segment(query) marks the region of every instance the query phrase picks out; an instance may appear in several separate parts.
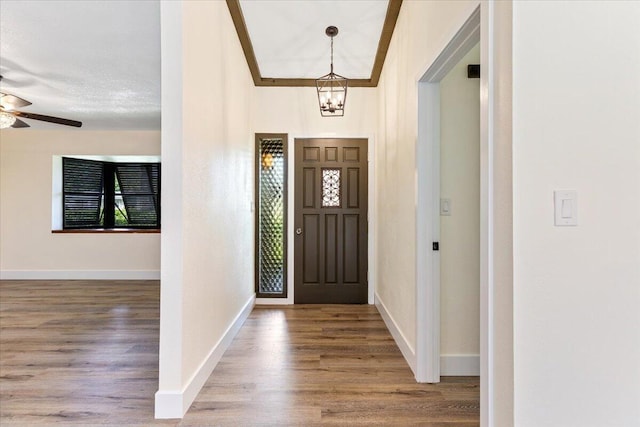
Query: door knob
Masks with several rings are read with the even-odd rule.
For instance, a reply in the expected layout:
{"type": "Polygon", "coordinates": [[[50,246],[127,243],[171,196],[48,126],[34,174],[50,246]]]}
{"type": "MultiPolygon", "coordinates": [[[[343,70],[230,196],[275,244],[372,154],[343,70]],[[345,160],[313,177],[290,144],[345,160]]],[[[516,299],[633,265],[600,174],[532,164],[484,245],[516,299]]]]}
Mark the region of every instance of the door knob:
{"type": "Polygon", "coordinates": [[[296,232],[297,235],[301,235],[302,234],[302,230],[301,228],[297,228],[295,232],[296,232]]]}

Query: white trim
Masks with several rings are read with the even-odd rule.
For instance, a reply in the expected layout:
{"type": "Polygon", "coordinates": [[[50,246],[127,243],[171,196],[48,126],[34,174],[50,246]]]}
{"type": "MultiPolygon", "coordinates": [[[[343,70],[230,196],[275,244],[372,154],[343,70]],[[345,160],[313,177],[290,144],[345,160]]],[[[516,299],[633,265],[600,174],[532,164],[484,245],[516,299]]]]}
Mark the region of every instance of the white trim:
{"type": "Polygon", "coordinates": [[[494,325],[493,321],[494,311],[493,303],[494,295],[494,248],[493,244],[494,228],[494,192],[494,185],[493,181],[494,171],[494,113],[495,109],[494,82],[495,56],[494,27],[495,5],[493,1],[483,0],[481,4],[481,59],[480,98],[480,153],[481,171],[480,178],[481,182],[480,201],[480,406],[481,410],[480,423],[481,427],[492,427],[494,423],[494,403],[495,399],[494,390],[494,325]]]}
{"type": "Polygon", "coordinates": [[[403,356],[414,374],[416,373],[416,354],[410,343],[403,334],[378,294],[376,292],[375,297],[375,305],[389,331],[394,339],[403,356]]]}
{"type": "Polygon", "coordinates": [[[182,418],[183,415],[177,415],[182,413],[183,403],[183,393],[179,391],[157,391],[155,395],[155,419],[163,419],[182,418]]]}
{"type": "Polygon", "coordinates": [[[312,136],[293,134],[288,134],[288,197],[288,206],[287,273],[288,278],[287,282],[288,290],[287,302],[278,304],[294,304],[294,288],[295,260],[294,256],[295,246],[295,225],[295,139],[350,138],[358,138],[367,139],[368,151],[368,272],[368,304],[374,305],[375,301],[375,289],[376,281],[375,256],[376,252],[375,233],[375,191],[375,139],[373,135],[365,136],[361,134],[349,135],[351,134],[320,133],[312,136]]]}
{"type": "Polygon", "coordinates": [[[480,35],[481,13],[480,6],[477,6],[462,26],[448,42],[436,59],[428,66],[422,76],[419,77],[420,82],[440,82],[451,70],[480,40],[481,34],[480,35]]]}
{"type": "Polygon", "coordinates": [[[290,305],[293,303],[291,302],[290,302],[289,298],[256,298],[255,303],[257,305],[290,305]]]}
{"type": "Polygon", "coordinates": [[[52,158],[52,187],[51,210],[51,230],[62,230],[63,228],[63,175],[63,165],[62,156],[54,156],[52,158]]]}
{"type": "MultiPolygon", "coordinates": [[[[440,259],[439,253],[432,250],[431,244],[440,240],[440,217],[439,213],[440,179],[440,82],[468,51],[480,41],[481,12],[478,6],[428,67],[418,81],[418,140],[416,146],[416,245],[416,324],[416,359],[417,363],[416,378],[418,382],[436,383],[440,381],[440,259]]],[[[480,174],[487,174],[488,170],[483,168],[480,174]]],[[[481,104],[486,101],[481,99],[481,104]]]]}
{"type": "Polygon", "coordinates": [[[295,150],[295,139],[289,133],[287,136],[287,152],[288,156],[287,163],[287,227],[287,293],[286,304],[294,305],[294,290],[295,258],[294,254],[295,230],[295,150]]]}
{"type": "Polygon", "coordinates": [[[181,391],[162,391],[158,390],[155,395],[155,419],[182,418],[187,411],[210,376],[219,361],[250,314],[255,304],[255,295],[252,295],[224,333],[188,381],[181,391]]]}
{"type": "Polygon", "coordinates": [[[2,270],[0,273],[0,280],[160,280],[160,270],[2,270]]]}
{"type": "Polygon", "coordinates": [[[480,376],[480,354],[446,354],[440,356],[441,376],[480,376]]]}
{"type": "Polygon", "coordinates": [[[440,225],[439,206],[436,202],[440,197],[440,94],[439,83],[419,83],[418,88],[419,99],[418,114],[424,120],[418,120],[418,142],[416,146],[416,256],[418,261],[416,265],[416,356],[417,362],[416,381],[435,383],[440,382],[440,282],[439,278],[440,268],[440,253],[432,250],[432,242],[440,242],[440,225]]]}
{"type": "Polygon", "coordinates": [[[376,204],[375,177],[375,141],[373,137],[368,137],[368,144],[368,212],[367,225],[368,259],[368,268],[367,272],[368,286],[368,304],[373,305],[375,302],[376,277],[376,248],[375,231],[376,212],[375,208],[376,204]]]}
{"type": "Polygon", "coordinates": [[[255,306],[255,294],[250,297],[219,340],[213,347],[205,359],[187,382],[183,389],[184,400],[183,415],[184,415],[213,371],[215,367],[235,337],[255,306]]]}
{"type": "Polygon", "coordinates": [[[64,157],[78,159],[99,161],[121,163],[157,163],[161,162],[161,156],[159,155],[86,155],[81,155],[65,154],[63,155],[56,155],[52,156],[61,158],[64,157]]]}

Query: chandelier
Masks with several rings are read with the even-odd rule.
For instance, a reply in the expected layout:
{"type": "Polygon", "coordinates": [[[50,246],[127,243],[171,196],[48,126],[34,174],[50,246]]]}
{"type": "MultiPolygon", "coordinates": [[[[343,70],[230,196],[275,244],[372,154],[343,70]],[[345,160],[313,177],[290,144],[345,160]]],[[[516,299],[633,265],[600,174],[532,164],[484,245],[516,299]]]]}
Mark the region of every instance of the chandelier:
{"type": "Polygon", "coordinates": [[[330,26],[325,29],[325,34],[331,38],[331,64],[330,73],[321,77],[316,80],[318,98],[321,116],[326,117],[337,117],[344,116],[344,108],[346,103],[346,99],[348,82],[347,78],[334,73],[333,66],[333,39],[338,33],[338,28],[334,26],[330,26]]]}

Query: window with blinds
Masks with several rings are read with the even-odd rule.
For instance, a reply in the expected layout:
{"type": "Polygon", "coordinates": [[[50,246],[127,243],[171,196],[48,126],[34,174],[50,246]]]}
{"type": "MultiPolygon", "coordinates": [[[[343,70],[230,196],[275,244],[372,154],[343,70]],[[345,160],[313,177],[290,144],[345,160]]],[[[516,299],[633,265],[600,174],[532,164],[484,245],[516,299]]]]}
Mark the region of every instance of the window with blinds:
{"type": "Polygon", "coordinates": [[[69,158],[63,158],[63,198],[64,228],[102,228],[102,220],[101,216],[103,205],[103,176],[104,170],[102,162],[69,158]]]}
{"type": "Polygon", "coordinates": [[[70,158],[64,157],[63,162],[63,229],[98,228],[160,228],[160,163],[119,163],[70,158]]]}

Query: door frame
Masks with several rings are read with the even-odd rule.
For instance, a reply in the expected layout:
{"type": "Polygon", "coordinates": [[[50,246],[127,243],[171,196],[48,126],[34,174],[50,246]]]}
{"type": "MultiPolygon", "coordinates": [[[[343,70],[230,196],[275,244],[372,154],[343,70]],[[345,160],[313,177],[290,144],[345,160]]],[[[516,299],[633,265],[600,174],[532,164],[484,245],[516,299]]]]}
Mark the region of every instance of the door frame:
{"type": "MultiPolygon", "coordinates": [[[[432,249],[432,243],[440,241],[440,211],[439,206],[440,190],[440,82],[449,72],[480,40],[480,11],[478,7],[454,36],[441,53],[427,69],[418,82],[418,140],[416,148],[417,190],[416,217],[416,259],[426,261],[416,263],[417,338],[416,347],[416,378],[418,382],[440,383],[440,252],[432,249]]],[[[481,177],[486,172],[481,166],[481,177]]]]}
{"type": "MultiPolygon", "coordinates": [[[[288,133],[288,169],[287,173],[288,187],[287,214],[289,218],[294,218],[295,210],[295,143],[296,139],[349,138],[362,138],[368,141],[367,157],[368,163],[367,171],[368,175],[368,225],[367,229],[368,247],[368,304],[374,304],[374,293],[376,280],[375,249],[375,234],[371,231],[375,229],[375,167],[375,139],[373,135],[353,134],[318,133],[309,135],[305,134],[288,133]]],[[[294,304],[294,254],[295,232],[294,221],[289,221],[287,225],[287,285],[288,291],[287,298],[282,298],[269,302],[273,304],[285,304],[290,305],[294,304]]]]}
{"type": "Polygon", "coordinates": [[[480,113],[480,334],[480,374],[481,426],[493,426],[493,407],[494,403],[493,382],[493,306],[490,302],[493,298],[493,179],[494,169],[493,160],[494,145],[493,136],[494,84],[493,17],[494,11],[491,2],[481,1],[458,30],[451,36],[439,55],[423,68],[424,72],[417,76],[418,108],[418,135],[416,149],[416,381],[434,383],[440,382],[440,253],[432,250],[432,242],[438,242],[440,237],[440,82],[468,51],[479,42],[481,50],[480,113]]]}

